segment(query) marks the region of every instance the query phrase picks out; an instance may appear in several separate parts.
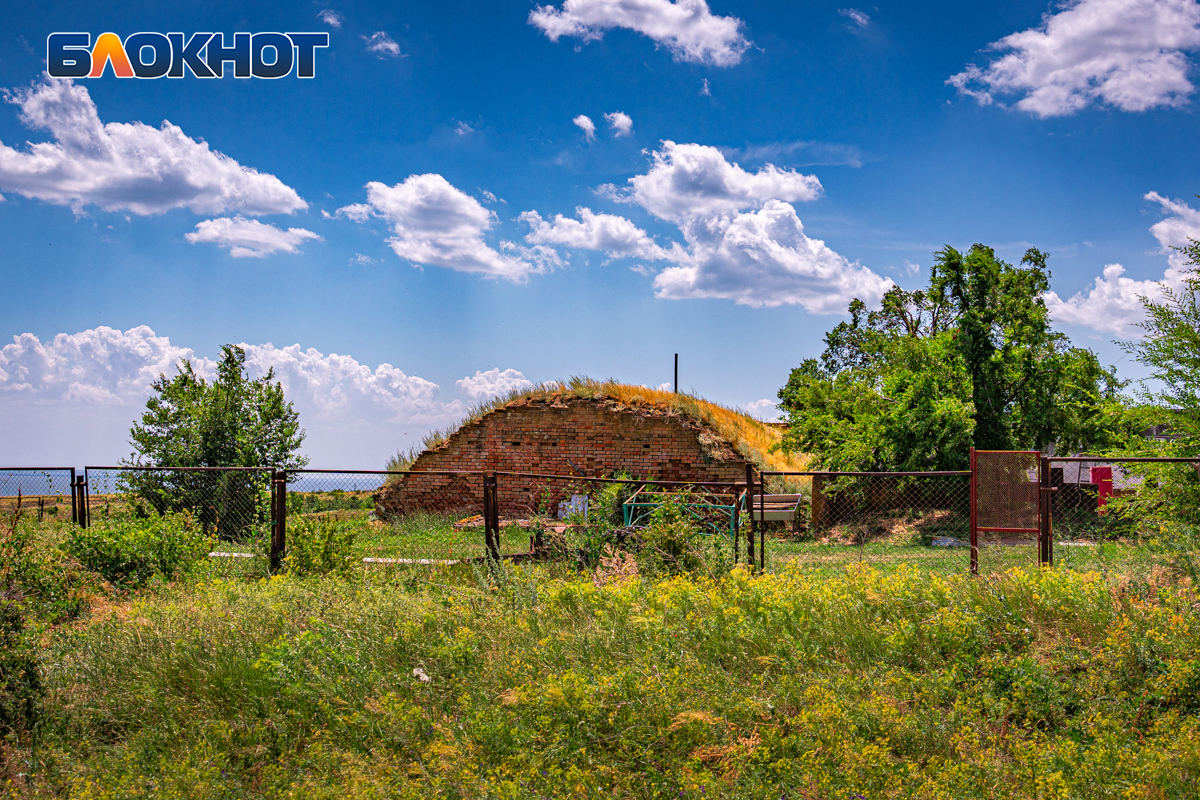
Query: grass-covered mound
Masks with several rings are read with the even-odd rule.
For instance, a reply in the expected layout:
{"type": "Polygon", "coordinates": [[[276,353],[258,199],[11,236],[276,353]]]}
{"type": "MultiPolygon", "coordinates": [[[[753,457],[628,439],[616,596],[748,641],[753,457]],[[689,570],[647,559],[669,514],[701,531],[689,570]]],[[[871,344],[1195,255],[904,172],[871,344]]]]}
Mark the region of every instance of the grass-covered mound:
{"type": "Polygon", "coordinates": [[[739,569],[720,578],[559,577],[506,568],[489,589],[482,574],[460,567],[414,589],[341,579],[216,581],[148,596],[52,636],[41,659],[45,696],[33,787],[74,797],[331,797],[763,797],[1193,797],[1200,774],[1200,611],[1191,588],[1156,577],[1134,581],[1068,571],[1016,570],[991,578],[946,577],[901,567],[890,575],[857,566],[814,577],[795,569],[756,578],[739,569]]]}
{"type": "Polygon", "coordinates": [[[604,403],[614,410],[632,410],[659,415],[682,417],[702,429],[701,442],[717,447],[728,447],[761,470],[795,471],[805,469],[808,459],[802,454],[786,453],[775,449],[782,439],[783,430],[753,418],[737,409],[732,409],[688,393],[678,393],[623,383],[611,379],[601,381],[577,375],[564,382],[550,382],[489,399],[472,407],[462,421],[444,430],[435,430],[426,436],[420,446],[410,451],[397,453],[386,465],[389,470],[406,470],[424,450],[437,450],[459,430],[480,420],[487,414],[498,409],[538,402],[555,403],[584,400],[604,403]]]}

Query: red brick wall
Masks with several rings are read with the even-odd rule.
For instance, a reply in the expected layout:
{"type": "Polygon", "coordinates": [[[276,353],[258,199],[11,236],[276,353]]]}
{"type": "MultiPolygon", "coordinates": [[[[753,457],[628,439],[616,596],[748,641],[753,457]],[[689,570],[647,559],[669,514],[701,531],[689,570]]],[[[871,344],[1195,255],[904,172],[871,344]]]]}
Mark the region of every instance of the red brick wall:
{"type": "MultiPolygon", "coordinates": [[[[482,470],[607,477],[621,469],[636,477],[664,480],[744,481],[745,463],[727,444],[719,442],[706,453],[700,442],[701,427],[685,418],[664,415],[656,409],[613,410],[602,401],[572,399],[551,404],[543,400],[496,410],[457,432],[439,449],[422,454],[413,465],[412,470],[482,470]]],[[[410,513],[420,509],[482,512],[482,476],[408,476],[380,494],[379,503],[388,513],[410,513]]],[[[501,515],[526,515],[538,506],[547,481],[501,474],[497,480],[501,515]]],[[[551,506],[586,484],[550,483],[551,506]]]]}

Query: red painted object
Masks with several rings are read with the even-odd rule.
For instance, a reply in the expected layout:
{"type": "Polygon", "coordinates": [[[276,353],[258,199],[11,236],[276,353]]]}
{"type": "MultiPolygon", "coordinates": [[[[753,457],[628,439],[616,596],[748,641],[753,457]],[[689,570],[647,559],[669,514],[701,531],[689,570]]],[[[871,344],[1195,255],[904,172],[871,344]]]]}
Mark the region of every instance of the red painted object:
{"type": "Polygon", "coordinates": [[[1112,466],[1095,466],[1091,468],[1091,483],[1095,484],[1098,488],[1098,508],[1103,509],[1106,505],[1107,499],[1113,495],[1113,487],[1112,466]]]}

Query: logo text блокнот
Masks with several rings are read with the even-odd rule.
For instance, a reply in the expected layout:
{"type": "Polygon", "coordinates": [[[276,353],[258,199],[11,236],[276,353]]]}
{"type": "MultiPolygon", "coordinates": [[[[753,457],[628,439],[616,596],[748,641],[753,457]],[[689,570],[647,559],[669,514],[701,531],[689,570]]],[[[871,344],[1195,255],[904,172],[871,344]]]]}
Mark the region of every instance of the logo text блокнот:
{"type": "Polygon", "coordinates": [[[183,78],[188,70],[197,78],[223,78],[225,64],[231,61],[235,78],[283,78],[295,71],[297,78],[313,78],[315,74],[315,49],[329,47],[329,33],[233,33],[231,46],[227,46],[224,33],[166,33],[143,32],[130,34],[123,42],[115,33],[101,33],[93,44],[89,33],[57,32],[47,36],[47,71],[52,78],[100,78],[111,64],[111,74],[119,78],[183,78]]]}

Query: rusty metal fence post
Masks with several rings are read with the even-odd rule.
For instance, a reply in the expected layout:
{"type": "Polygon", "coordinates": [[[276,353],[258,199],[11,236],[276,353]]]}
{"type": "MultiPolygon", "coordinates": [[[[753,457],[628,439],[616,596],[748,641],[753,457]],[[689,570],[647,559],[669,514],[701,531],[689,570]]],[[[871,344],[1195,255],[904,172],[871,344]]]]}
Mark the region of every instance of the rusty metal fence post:
{"type": "Polygon", "coordinates": [[[500,555],[500,525],[497,486],[497,477],[493,474],[486,474],[484,478],[484,511],[485,545],[487,556],[490,561],[499,561],[500,555]]]}
{"type": "Polygon", "coordinates": [[[1053,566],[1052,514],[1053,494],[1058,490],[1052,486],[1053,482],[1049,456],[1043,455],[1040,460],[1039,514],[1040,520],[1038,537],[1039,565],[1053,566]]]}
{"type": "Polygon", "coordinates": [[[970,574],[978,576],[979,568],[978,519],[977,514],[978,485],[977,460],[975,447],[970,447],[970,489],[969,528],[970,562],[970,574]]]}
{"type": "Polygon", "coordinates": [[[750,512],[750,529],[747,538],[747,563],[753,571],[755,564],[755,535],[758,529],[757,522],[754,511],[754,475],[752,465],[746,463],[745,470],[747,489],[747,505],[750,512]]]}
{"type": "Polygon", "coordinates": [[[77,492],[75,488],[77,479],[75,470],[72,466],[70,473],[71,499],[71,503],[72,523],[79,524],[79,519],[77,497],[77,492]]]}
{"type": "Polygon", "coordinates": [[[269,555],[270,568],[272,572],[278,571],[282,565],[286,549],[287,480],[287,471],[272,471],[271,476],[271,535],[269,555]]]}

